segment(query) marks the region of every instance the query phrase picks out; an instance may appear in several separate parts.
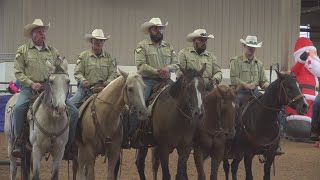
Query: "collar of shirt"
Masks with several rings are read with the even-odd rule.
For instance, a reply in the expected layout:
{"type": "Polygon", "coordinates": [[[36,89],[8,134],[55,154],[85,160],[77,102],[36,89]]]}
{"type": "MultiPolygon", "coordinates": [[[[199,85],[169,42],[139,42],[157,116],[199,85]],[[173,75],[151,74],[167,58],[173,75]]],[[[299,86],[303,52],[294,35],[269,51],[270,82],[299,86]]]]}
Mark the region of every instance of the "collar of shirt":
{"type": "MultiPolygon", "coordinates": [[[[33,41],[31,41],[28,46],[30,48],[28,49],[36,48],[37,49],[33,41]]],[[[46,43],[44,43],[44,45],[41,50],[49,50],[49,49],[46,43]]]]}
{"type": "Polygon", "coordinates": [[[92,49],[91,49],[89,53],[89,57],[91,57],[91,56],[96,58],[105,57],[106,57],[105,51],[102,50],[102,52],[99,57],[94,53],[92,49]]]}
{"type": "Polygon", "coordinates": [[[191,49],[190,47],[190,52],[193,52],[200,56],[205,55],[205,56],[209,56],[209,52],[206,50],[200,54],[198,54],[198,53],[193,46],[191,49]]]}
{"type": "Polygon", "coordinates": [[[252,61],[248,61],[250,60],[244,55],[246,54],[243,54],[242,59],[243,61],[247,63],[251,63],[252,62],[257,63],[257,60],[255,56],[254,56],[252,61]]]}
{"type": "MultiPolygon", "coordinates": [[[[148,44],[150,45],[154,45],[157,46],[157,45],[153,43],[153,42],[150,38],[146,39],[148,40],[148,44]]],[[[166,45],[164,41],[162,40],[160,44],[160,45],[165,47],[166,45]]]]}

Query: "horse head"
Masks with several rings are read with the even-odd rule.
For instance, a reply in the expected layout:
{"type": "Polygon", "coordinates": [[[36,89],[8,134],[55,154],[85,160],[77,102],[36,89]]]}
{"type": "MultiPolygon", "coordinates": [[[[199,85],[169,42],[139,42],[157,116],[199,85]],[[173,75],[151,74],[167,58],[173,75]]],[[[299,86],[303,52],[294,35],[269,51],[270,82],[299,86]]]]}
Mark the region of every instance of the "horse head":
{"type": "Polygon", "coordinates": [[[149,115],[149,113],[147,109],[145,104],[144,91],[145,85],[142,78],[138,73],[134,72],[127,73],[119,69],[120,74],[125,78],[126,82],[124,90],[124,95],[125,103],[130,106],[131,106],[135,109],[139,119],[143,120],[147,118],[149,115]]]}
{"type": "Polygon", "coordinates": [[[276,71],[278,76],[278,80],[280,85],[280,91],[278,97],[279,100],[282,105],[289,106],[296,110],[300,115],[307,113],[309,106],[305,98],[300,89],[296,79],[294,75],[293,74],[283,73],[276,71]]]}
{"type": "Polygon", "coordinates": [[[64,58],[58,57],[55,61],[54,65],[47,61],[47,65],[49,69],[49,75],[46,82],[45,87],[44,94],[43,99],[44,97],[44,102],[48,107],[53,108],[54,111],[58,112],[59,115],[63,114],[66,110],[66,103],[69,90],[70,78],[69,80],[68,69],[68,63],[66,59],[64,58]]]}
{"type": "Polygon", "coordinates": [[[233,139],[235,135],[235,128],[237,116],[237,114],[239,110],[239,103],[236,102],[236,95],[234,89],[228,86],[224,85],[220,85],[216,88],[217,90],[221,96],[221,122],[227,139],[233,139]]]}
{"type": "Polygon", "coordinates": [[[174,83],[170,89],[170,94],[172,97],[176,97],[181,98],[181,102],[183,102],[184,106],[188,106],[189,114],[191,113],[191,117],[194,119],[195,118],[201,118],[204,112],[204,106],[203,104],[204,100],[205,88],[204,81],[202,77],[203,72],[206,68],[206,64],[204,64],[201,69],[201,70],[198,71],[193,69],[186,69],[179,66],[182,73],[182,75],[178,78],[177,82],[174,83]]]}

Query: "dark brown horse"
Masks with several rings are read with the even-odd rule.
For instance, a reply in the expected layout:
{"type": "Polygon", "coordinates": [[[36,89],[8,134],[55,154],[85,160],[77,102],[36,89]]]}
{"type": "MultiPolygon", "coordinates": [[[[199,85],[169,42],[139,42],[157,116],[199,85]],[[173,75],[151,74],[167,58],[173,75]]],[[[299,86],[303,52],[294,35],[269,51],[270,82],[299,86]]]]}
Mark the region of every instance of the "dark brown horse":
{"type": "MultiPolygon", "coordinates": [[[[185,172],[186,163],[192,148],[193,137],[197,123],[201,118],[204,112],[203,100],[205,91],[204,82],[202,75],[206,66],[204,65],[200,71],[188,69],[180,68],[183,74],[178,79],[178,80],[162,92],[154,106],[152,115],[153,133],[154,138],[157,144],[153,149],[154,160],[160,160],[162,169],[163,179],[167,180],[171,179],[168,165],[169,155],[174,149],[177,149],[179,157],[176,179],[187,179],[185,172]]],[[[136,162],[140,177],[140,179],[145,179],[144,170],[145,159],[148,148],[140,148],[138,152],[137,162],[136,162]]],[[[154,171],[154,179],[156,179],[156,171],[154,171]]]]}
{"type": "MultiPolygon", "coordinates": [[[[277,71],[278,79],[270,84],[261,98],[255,98],[249,102],[241,113],[239,123],[236,128],[236,135],[234,141],[234,146],[232,146],[232,151],[237,153],[233,160],[231,167],[232,175],[233,180],[237,179],[236,175],[240,161],[241,161],[244,156],[244,161],[246,173],[246,180],[253,180],[252,171],[252,160],[255,155],[263,155],[261,159],[264,163],[264,180],[270,180],[270,169],[275,157],[275,152],[279,146],[280,138],[280,131],[277,116],[282,106],[289,106],[296,110],[299,114],[305,114],[308,110],[308,105],[298,86],[296,78],[290,74],[283,74],[277,71]]],[[[224,163],[229,163],[225,159],[224,163]]],[[[225,164],[224,164],[224,167],[229,167],[225,164]]],[[[228,168],[224,170],[230,171],[228,168]]],[[[227,176],[229,172],[226,173],[227,176]]]]}
{"type": "Polygon", "coordinates": [[[204,121],[199,123],[195,137],[194,152],[194,159],[196,166],[199,180],[206,180],[204,169],[204,159],[210,156],[211,158],[211,171],[210,180],[216,180],[219,166],[222,161],[224,157],[225,143],[227,139],[232,139],[235,134],[235,126],[234,122],[235,120],[237,107],[235,102],[236,96],[232,88],[224,85],[220,85],[207,94],[205,102],[205,112],[204,121]]]}

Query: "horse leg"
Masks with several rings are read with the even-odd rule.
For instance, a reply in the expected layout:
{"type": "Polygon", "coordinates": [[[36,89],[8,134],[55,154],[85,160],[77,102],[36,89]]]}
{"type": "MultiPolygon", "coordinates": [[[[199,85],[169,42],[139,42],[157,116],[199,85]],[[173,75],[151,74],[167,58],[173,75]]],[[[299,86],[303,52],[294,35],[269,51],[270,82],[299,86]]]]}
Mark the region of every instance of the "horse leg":
{"type": "Polygon", "coordinates": [[[178,161],[178,166],[177,170],[176,179],[181,180],[179,179],[186,180],[188,179],[187,172],[187,161],[191,152],[192,146],[181,146],[177,148],[178,156],[179,156],[178,161]]]}
{"type": "Polygon", "coordinates": [[[205,180],[206,178],[204,170],[204,160],[203,153],[200,148],[201,147],[198,146],[194,147],[194,152],[193,154],[196,167],[198,175],[198,180],[205,180]]]}
{"type": "Polygon", "coordinates": [[[108,172],[107,179],[108,180],[112,180],[116,179],[115,176],[115,168],[119,160],[121,147],[121,140],[119,143],[115,144],[112,145],[108,151],[108,163],[106,171],[108,172]]]}
{"type": "Polygon", "coordinates": [[[266,162],[264,164],[264,175],[263,180],[270,180],[270,172],[271,166],[274,161],[275,157],[275,155],[271,155],[267,156],[266,162]]]}
{"type": "Polygon", "coordinates": [[[11,180],[15,180],[16,179],[17,165],[17,161],[16,163],[17,158],[14,158],[16,157],[12,156],[11,152],[13,147],[13,142],[10,140],[9,139],[8,146],[8,156],[10,160],[10,176],[11,180]]]}
{"type": "Polygon", "coordinates": [[[118,179],[118,175],[120,168],[120,155],[118,159],[118,160],[115,166],[114,175],[115,179],[118,179]]]}
{"type": "Polygon", "coordinates": [[[40,176],[39,172],[40,170],[40,166],[41,158],[43,154],[38,146],[39,145],[34,145],[32,150],[33,164],[33,176],[32,180],[40,180],[40,176]]]}
{"type": "Polygon", "coordinates": [[[169,164],[168,166],[169,160],[169,153],[170,155],[169,148],[166,146],[164,146],[160,147],[159,145],[160,159],[162,171],[163,176],[162,177],[163,180],[170,180],[171,178],[170,172],[169,169],[169,164]]]}
{"type": "Polygon", "coordinates": [[[152,148],[152,166],[153,176],[153,180],[157,180],[157,175],[160,163],[160,156],[159,149],[157,147],[153,147],[155,148],[152,148]]]}
{"type": "Polygon", "coordinates": [[[78,150],[78,164],[79,162],[78,175],[77,173],[78,178],[76,178],[82,180],[91,179],[89,180],[94,179],[94,173],[95,155],[95,151],[87,144],[83,144],[85,145],[79,145],[78,150]]]}
{"type": "Polygon", "coordinates": [[[245,153],[244,156],[244,162],[246,174],[246,180],[253,180],[252,171],[252,163],[253,155],[249,154],[251,155],[245,153]]]}
{"type": "Polygon", "coordinates": [[[137,158],[135,163],[139,174],[140,180],[144,180],[146,179],[144,171],[145,167],[145,159],[147,155],[148,149],[148,147],[144,147],[139,149],[138,150],[137,158]]]}
{"type": "Polygon", "coordinates": [[[239,165],[243,157],[241,156],[240,158],[234,159],[233,160],[231,166],[232,180],[237,180],[237,173],[239,165]]]}
{"type": "Polygon", "coordinates": [[[60,150],[60,151],[53,152],[52,155],[53,159],[52,160],[52,165],[51,180],[58,180],[59,170],[59,166],[61,161],[63,157],[64,151],[65,150],[64,145],[60,150]]]}
{"type": "Polygon", "coordinates": [[[217,139],[213,146],[214,146],[212,153],[210,154],[211,156],[211,169],[210,180],[217,180],[218,172],[219,167],[222,161],[223,161],[224,155],[225,145],[225,140],[223,139],[217,139]]]}
{"type": "Polygon", "coordinates": [[[230,167],[229,162],[227,158],[224,158],[223,163],[223,167],[225,174],[226,180],[229,180],[229,175],[230,167]]]}
{"type": "Polygon", "coordinates": [[[76,180],[76,176],[78,169],[78,161],[75,156],[72,161],[72,166],[73,176],[73,180],[76,180]]]}

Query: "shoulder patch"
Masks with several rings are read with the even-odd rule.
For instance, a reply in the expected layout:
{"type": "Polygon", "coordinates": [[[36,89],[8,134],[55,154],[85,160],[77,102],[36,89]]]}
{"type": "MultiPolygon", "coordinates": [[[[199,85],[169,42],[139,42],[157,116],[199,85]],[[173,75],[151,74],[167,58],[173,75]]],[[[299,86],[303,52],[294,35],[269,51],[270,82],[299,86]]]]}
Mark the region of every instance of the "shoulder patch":
{"type": "Polygon", "coordinates": [[[176,56],[177,55],[175,51],[172,51],[172,54],[176,56]]]}
{"type": "Polygon", "coordinates": [[[79,58],[76,63],[77,66],[81,61],[81,59],[79,58]]]}
{"type": "Polygon", "coordinates": [[[112,63],[115,68],[117,66],[117,62],[115,57],[113,60],[112,58],[112,63]]]}
{"type": "Polygon", "coordinates": [[[137,46],[135,52],[140,53],[142,49],[142,47],[141,46],[137,46]]]}
{"type": "Polygon", "coordinates": [[[15,59],[16,58],[17,58],[21,56],[21,53],[16,53],[15,59]]]}

